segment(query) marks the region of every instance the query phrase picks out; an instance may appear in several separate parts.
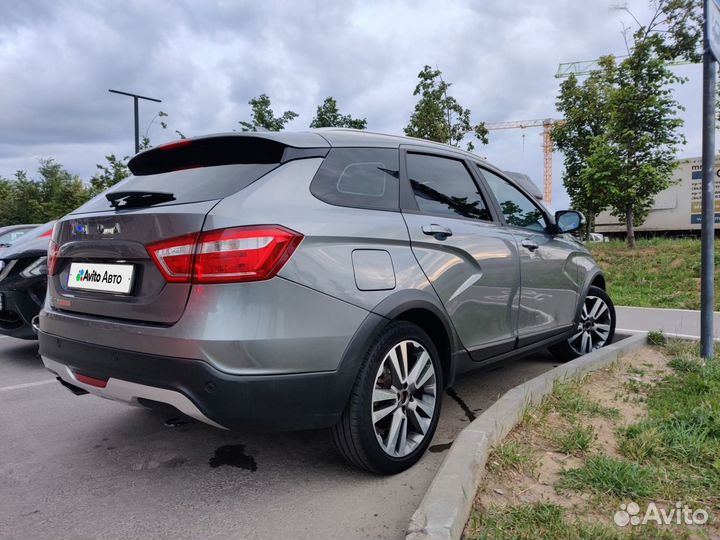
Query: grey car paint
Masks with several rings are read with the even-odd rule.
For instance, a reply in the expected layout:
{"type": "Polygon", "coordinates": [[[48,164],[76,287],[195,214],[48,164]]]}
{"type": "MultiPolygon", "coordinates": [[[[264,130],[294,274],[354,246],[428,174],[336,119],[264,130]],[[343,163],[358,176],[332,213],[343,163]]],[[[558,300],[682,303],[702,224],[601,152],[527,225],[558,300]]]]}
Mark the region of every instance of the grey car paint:
{"type": "Polygon", "coordinates": [[[518,230],[512,231],[520,249],[521,297],[520,302],[521,308],[518,323],[518,334],[521,339],[546,335],[558,329],[572,325],[579,293],[578,270],[573,242],[547,234],[518,230]],[[539,246],[533,250],[522,247],[527,240],[539,246]]]}
{"type": "MultiPolygon", "coordinates": [[[[225,373],[239,375],[269,375],[336,371],[350,350],[357,351],[357,335],[370,336],[388,320],[412,308],[432,312],[449,338],[450,356],[463,365],[448,365],[448,374],[468,368],[466,348],[486,351],[472,356],[476,360],[511,351],[523,334],[554,332],[558,340],[577,307],[580,286],[600,273],[582,246],[549,233],[536,254],[522,254],[520,234],[499,221],[486,223],[446,218],[456,232],[448,243],[421,233],[422,226],[440,219],[413,213],[333,206],[314,197],[308,186],[324,159],[315,157],[286,162],[241,191],[217,201],[87,214],[73,214],[63,219],[59,230],[62,258],[119,262],[130,257],[142,262],[143,283],[135,296],[74,292],[67,288],[67,269],[50,280],[48,297],[40,322],[41,332],[115,349],[204,361],[225,373]],[[148,243],[190,232],[253,224],[278,224],[301,233],[305,237],[275,279],[253,283],[198,285],[165,283],[144,247],[148,243]],[[98,232],[97,225],[118,231],[110,236],[98,232]],[[522,271],[539,273],[521,281],[522,271]]],[[[295,137],[293,133],[252,134],[301,148],[348,146],[395,148],[408,143],[408,138],[338,130],[319,130],[295,137]]],[[[472,154],[425,141],[411,141],[425,151],[482,161],[472,154]]]]}
{"type": "Polygon", "coordinates": [[[511,349],[517,336],[517,322],[519,303],[519,276],[518,252],[513,235],[495,224],[460,219],[404,213],[414,251],[419,264],[445,306],[464,346],[471,351],[485,347],[492,348],[507,342],[511,349]],[[424,233],[422,227],[432,224],[438,224],[452,231],[452,235],[444,238],[431,236],[424,233]]]}
{"type": "MultiPolygon", "coordinates": [[[[142,305],[134,302],[132,297],[78,294],[66,289],[67,270],[52,279],[50,301],[53,307],[70,301],[59,310],[47,310],[41,321],[41,328],[51,334],[67,336],[108,347],[124,348],[132,342],[132,350],[145,353],[204,359],[226,372],[246,375],[335,370],[352,336],[369,311],[393,290],[360,291],[349,264],[351,248],[359,246],[382,247],[391,254],[398,287],[420,289],[429,287],[408,246],[405,225],[399,213],[334,207],[321,202],[310,194],[306,182],[298,182],[298,178],[312,178],[322,159],[305,159],[291,162],[273,171],[238,194],[226,198],[219,204],[209,202],[181,206],[213,208],[205,219],[206,230],[268,222],[268,216],[275,208],[283,208],[283,215],[271,221],[302,232],[306,237],[279,275],[283,280],[235,285],[192,286],[185,284],[167,284],[154,297],[176,299],[168,307],[150,311],[170,320],[182,315],[175,324],[155,326],[133,322],[135,309],[140,311],[143,322],[148,320],[142,305]],[[69,314],[83,310],[97,316],[101,308],[113,317],[123,316],[123,321],[69,314]],[[282,354],[268,354],[274,336],[282,354]],[[327,220],[334,224],[332,234],[328,234],[327,220]],[[322,316],[306,317],[307,309],[322,316]]],[[[190,231],[193,212],[170,230],[166,217],[177,215],[178,206],[167,206],[136,210],[125,216],[128,226],[122,229],[124,237],[155,239],[156,231],[164,230],[167,238],[190,231]],[[141,233],[134,227],[149,227],[141,233]]],[[[131,257],[133,245],[149,267],[148,275],[162,279],[141,244],[104,238],[99,240],[71,241],[63,246],[62,255],[71,256],[74,250],[90,244],[89,249],[122,249],[122,256],[131,257]]],[[[100,221],[111,224],[110,216],[73,217],[69,220],[93,225],[100,221]]],[[[103,258],[112,256],[110,251],[102,251],[103,258]]]]}
{"type": "Polygon", "coordinates": [[[354,277],[357,288],[362,291],[389,290],[395,289],[396,285],[396,279],[391,257],[388,251],[377,249],[355,249],[351,254],[354,277]]]}
{"type": "Polygon", "coordinates": [[[195,286],[182,318],[172,326],[143,324],[130,321],[111,320],[46,308],[41,319],[41,329],[49,334],[72,337],[85,342],[114,348],[173,357],[203,359],[224,372],[240,375],[261,375],[321,371],[330,371],[336,369],[346,347],[358,327],[367,315],[367,311],[279,277],[273,280],[247,284],[241,288],[230,284],[216,284],[212,286],[195,286]],[[308,317],[308,313],[323,314],[322,318],[308,317]]]}
{"type": "Polygon", "coordinates": [[[77,261],[110,262],[119,262],[131,259],[139,266],[137,284],[132,295],[112,295],[69,289],[68,284],[69,266],[51,278],[52,294],[50,300],[53,306],[60,307],[64,310],[95,316],[168,324],[176,323],[183,313],[192,286],[186,283],[167,283],[146,250],[145,245],[157,241],[199,231],[202,227],[207,213],[218,201],[206,201],[189,204],[161,206],[116,212],[110,211],[87,214],[72,214],[62,222],[58,232],[58,242],[61,246],[59,256],[77,261]],[[113,234],[107,234],[103,231],[117,231],[113,234]]]}

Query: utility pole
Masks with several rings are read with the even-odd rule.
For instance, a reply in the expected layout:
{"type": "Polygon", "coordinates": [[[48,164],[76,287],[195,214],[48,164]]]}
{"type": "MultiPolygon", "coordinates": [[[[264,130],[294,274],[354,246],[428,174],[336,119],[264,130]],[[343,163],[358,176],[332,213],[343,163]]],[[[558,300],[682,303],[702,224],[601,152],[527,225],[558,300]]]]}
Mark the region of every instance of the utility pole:
{"type": "Polygon", "coordinates": [[[133,98],[134,106],[134,123],[135,145],[135,151],[136,155],[140,150],[139,131],[139,126],[138,103],[140,99],[161,103],[161,100],[140,95],[117,90],[109,89],[109,92],[122,95],[128,96],[133,98]]]}
{"type": "Polygon", "coordinates": [[[715,188],[714,184],[715,172],[715,124],[716,120],[715,101],[717,61],[720,56],[720,6],[717,0],[704,0],[703,76],[702,160],[702,198],[701,237],[701,356],[707,360],[712,359],[714,354],[714,243],[715,221],[715,188]]]}

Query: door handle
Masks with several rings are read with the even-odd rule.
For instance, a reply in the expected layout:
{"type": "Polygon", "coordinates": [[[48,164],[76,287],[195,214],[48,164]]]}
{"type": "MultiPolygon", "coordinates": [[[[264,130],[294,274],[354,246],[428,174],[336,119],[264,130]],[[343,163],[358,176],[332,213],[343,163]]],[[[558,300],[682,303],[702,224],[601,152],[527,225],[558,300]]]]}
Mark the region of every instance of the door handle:
{"type": "Polygon", "coordinates": [[[526,239],[522,240],[521,245],[530,251],[533,252],[537,249],[538,249],[539,245],[534,241],[530,239],[526,239]]]}
{"type": "Polygon", "coordinates": [[[422,226],[422,232],[427,235],[435,236],[437,240],[442,240],[450,236],[453,234],[451,229],[437,224],[431,224],[422,226]]]}

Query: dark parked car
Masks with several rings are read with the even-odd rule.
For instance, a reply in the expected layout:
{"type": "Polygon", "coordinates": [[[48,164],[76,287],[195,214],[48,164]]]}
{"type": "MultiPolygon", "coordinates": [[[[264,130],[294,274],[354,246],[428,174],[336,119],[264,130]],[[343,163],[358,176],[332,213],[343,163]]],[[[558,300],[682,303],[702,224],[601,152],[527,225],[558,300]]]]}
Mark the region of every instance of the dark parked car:
{"type": "Polygon", "coordinates": [[[0,257],[4,251],[24,235],[39,226],[38,224],[20,224],[3,227],[0,227],[0,257]]]}
{"type": "Polygon", "coordinates": [[[0,334],[25,339],[37,339],[32,327],[32,321],[38,314],[44,302],[47,282],[47,250],[51,237],[54,221],[37,227],[25,234],[4,251],[0,253],[0,334]]]}
{"type": "Polygon", "coordinates": [[[356,466],[380,473],[398,473],[418,460],[430,443],[439,418],[444,390],[463,372],[549,345],[563,359],[578,357],[612,342],[615,318],[602,273],[587,250],[568,234],[582,226],[583,215],[569,210],[552,213],[502,171],[473,154],[432,142],[353,130],[326,129],[302,133],[238,133],[187,139],[146,150],[128,161],[132,175],[57,222],[48,253],[48,295],[40,317],[40,350],[44,365],[72,389],[151,408],[164,403],[211,425],[232,429],[303,429],[329,427],[339,452],[356,466]]]}

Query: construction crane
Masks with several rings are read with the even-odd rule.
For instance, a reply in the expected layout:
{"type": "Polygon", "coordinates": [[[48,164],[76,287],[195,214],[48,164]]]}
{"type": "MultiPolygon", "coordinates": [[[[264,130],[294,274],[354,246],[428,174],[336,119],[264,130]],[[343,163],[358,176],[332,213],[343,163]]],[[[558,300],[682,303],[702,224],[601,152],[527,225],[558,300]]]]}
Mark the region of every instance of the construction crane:
{"type": "Polygon", "coordinates": [[[552,137],[552,130],[555,125],[562,121],[547,118],[546,119],[530,120],[512,121],[493,123],[486,123],[485,126],[488,130],[521,129],[539,127],[543,127],[543,159],[544,163],[543,172],[543,198],[549,204],[552,200],[552,152],[553,148],[552,137]]]}
{"type": "MultiPolygon", "coordinates": [[[[599,69],[599,59],[594,60],[560,63],[554,78],[568,78],[571,74],[577,76],[585,76],[599,69]]],[[[668,62],[669,65],[680,65],[693,64],[693,62],[680,59],[676,59],[668,62]]],[[[626,56],[615,56],[616,59],[621,60],[628,57],[626,56]]]]}

